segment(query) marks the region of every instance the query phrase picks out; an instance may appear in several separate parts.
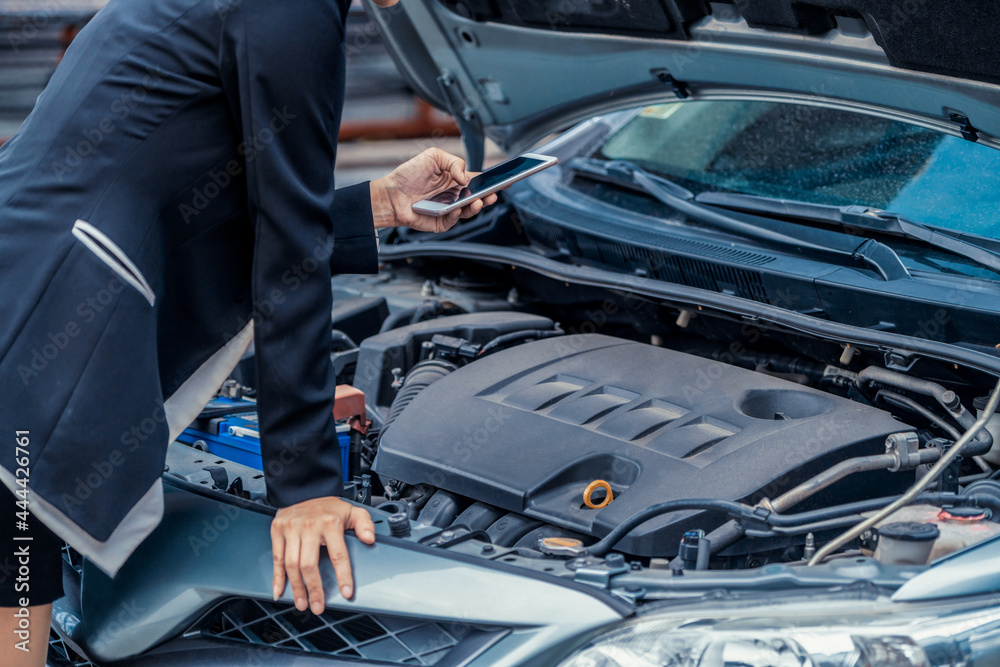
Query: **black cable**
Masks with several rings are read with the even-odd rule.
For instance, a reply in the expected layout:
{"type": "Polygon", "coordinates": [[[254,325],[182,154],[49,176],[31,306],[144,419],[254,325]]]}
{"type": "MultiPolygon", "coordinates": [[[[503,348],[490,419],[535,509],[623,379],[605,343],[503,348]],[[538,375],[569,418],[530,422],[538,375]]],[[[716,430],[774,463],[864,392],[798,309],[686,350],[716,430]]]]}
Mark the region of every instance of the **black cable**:
{"type": "MultiPolygon", "coordinates": [[[[717,511],[742,520],[762,523],[778,529],[788,528],[793,530],[801,526],[839,520],[846,516],[853,516],[885,507],[902,496],[897,495],[853,502],[791,515],[781,515],[763,508],[753,507],[742,503],[712,499],[680,499],[657,504],[635,514],[620,524],[603,538],[584,550],[585,554],[601,556],[607,553],[623,538],[640,525],[654,518],[677,511],[690,510],[717,511]]],[[[982,495],[961,496],[953,493],[927,493],[917,497],[919,501],[938,505],[948,503],[972,503],[991,510],[995,516],[1000,516],[1000,498],[982,495]]]]}
{"type": "Polygon", "coordinates": [[[633,515],[613,529],[610,533],[596,543],[583,550],[585,554],[601,556],[610,551],[616,543],[641,524],[649,520],[668,513],[685,510],[695,510],[716,511],[740,518],[763,521],[769,513],[766,509],[759,512],[752,507],[741,503],[712,499],[679,499],[653,505],[633,515]]]}
{"type": "Polygon", "coordinates": [[[560,328],[556,328],[551,330],[532,330],[516,331],[496,337],[484,345],[479,351],[476,356],[481,357],[501,346],[510,343],[529,338],[540,339],[563,335],[564,331],[560,328]]]}
{"type": "Polygon", "coordinates": [[[880,399],[897,407],[907,409],[922,416],[932,423],[938,426],[951,436],[953,440],[957,440],[961,437],[961,433],[947,422],[916,401],[910,398],[886,389],[881,389],[876,394],[875,398],[876,402],[880,399]]]}
{"type": "MultiPolygon", "coordinates": [[[[750,529],[745,532],[749,537],[760,538],[801,535],[811,532],[815,533],[850,526],[865,518],[858,513],[790,527],[773,527],[769,530],[760,530],[750,529]]],[[[942,494],[933,493],[917,496],[913,501],[933,505],[944,505],[949,501],[967,503],[972,503],[976,507],[989,510],[991,519],[995,517],[1000,517],[1000,498],[989,495],[973,494],[958,496],[951,494],[942,494]]],[[[880,504],[876,504],[872,501],[868,501],[872,506],[862,510],[866,512],[879,509],[896,498],[877,498],[880,504]]]]}

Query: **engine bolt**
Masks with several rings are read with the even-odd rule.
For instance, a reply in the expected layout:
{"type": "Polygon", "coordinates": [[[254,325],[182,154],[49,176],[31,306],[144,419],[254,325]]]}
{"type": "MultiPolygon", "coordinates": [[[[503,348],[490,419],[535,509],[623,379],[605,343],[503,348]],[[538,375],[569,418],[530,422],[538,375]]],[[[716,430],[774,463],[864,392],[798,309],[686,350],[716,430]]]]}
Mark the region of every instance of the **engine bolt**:
{"type": "Polygon", "coordinates": [[[806,535],[803,556],[804,559],[810,559],[814,556],[816,551],[815,538],[814,534],[810,532],[806,535]]]}
{"type": "Polygon", "coordinates": [[[941,399],[948,409],[956,409],[960,404],[960,400],[954,391],[948,390],[941,395],[941,399]]]}

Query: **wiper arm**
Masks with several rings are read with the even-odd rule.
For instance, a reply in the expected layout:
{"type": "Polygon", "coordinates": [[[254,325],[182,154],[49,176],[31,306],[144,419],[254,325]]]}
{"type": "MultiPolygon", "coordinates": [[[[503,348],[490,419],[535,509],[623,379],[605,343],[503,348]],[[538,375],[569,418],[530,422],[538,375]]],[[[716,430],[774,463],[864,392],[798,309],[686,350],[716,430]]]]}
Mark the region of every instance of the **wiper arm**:
{"type": "Polygon", "coordinates": [[[745,194],[718,192],[704,192],[695,197],[695,201],[702,204],[740,211],[805,220],[853,231],[874,232],[918,241],[935,248],[969,260],[1000,275],[1000,254],[966,240],[945,234],[925,224],[916,222],[896,213],[861,205],[835,206],[745,194]]]}
{"type": "Polygon", "coordinates": [[[858,246],[850,240],[839,242],[832,239],[823,243],[818,243],[763,227],[751,217],[720,212],[682,186],[626,160],[604,160],[592,158],[576,157],[568,163],[570,169],[610,181],[634,186],[688,218],[720,230],[767,243],[777,244],[863,262],[876,271],[885,280],[909,279],[910,275],[897,255],[885,245],[870,239],[858,246]]]}
{"type": "Polygon", "coordinates": [[[827,252],[829,248],[753,225],[728,214],[717,211],[696,202],[694,194],[681,186],[665,178],[655,175],[632,163],[624,160],[604,160],[577,157],[570,161],[570,167],[574,170],[634,185],[662,203],[687,217],[715,228],[763,241],[827,252]]]}

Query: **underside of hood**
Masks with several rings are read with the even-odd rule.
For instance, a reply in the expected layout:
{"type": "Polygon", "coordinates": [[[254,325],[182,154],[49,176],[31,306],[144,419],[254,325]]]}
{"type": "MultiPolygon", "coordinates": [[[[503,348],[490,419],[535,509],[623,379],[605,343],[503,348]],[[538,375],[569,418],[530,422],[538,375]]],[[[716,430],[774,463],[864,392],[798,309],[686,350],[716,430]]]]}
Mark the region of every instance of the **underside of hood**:
{"type": "Polygon", "coordinates": [[[1000,81],[1000,53],[995,44],[997,24],[1000,19],[1000,3],[957,0],[734,0],[710,3],[703,0],[506,0],[443,0],[444,6],[457,14],[480,22],[489,21],[546,30],[596,32],[666,39],[690,39],[692,25],[714,13],[737,11],[751,28],[814,36],[836,30],[843,19],[860,19],[885,53],[890,64],[897,67],[993,82],[1000,81]]]}
{"type": "MultiPolygon", "coordinates": [[[[993,144],[1000,133],[1000,58],[993,33],[1000,22],[1000,4],[951,0],[737,0],[725,3],[694,0],[405,0],[394,8],[369,9],[404,76],[419,94],[457,117],[470,152],[470,166],[477,167],[483,136],[490,136],[508,151],[518,150],[545,135],[587,117],[613,109],[671,99],[709,99],[761,96],[773,99],[849,106],[864,112],[892,114],[949,132],[993,144]]],[[[363,45],[347,44],[347,56],[363,45]]]]}

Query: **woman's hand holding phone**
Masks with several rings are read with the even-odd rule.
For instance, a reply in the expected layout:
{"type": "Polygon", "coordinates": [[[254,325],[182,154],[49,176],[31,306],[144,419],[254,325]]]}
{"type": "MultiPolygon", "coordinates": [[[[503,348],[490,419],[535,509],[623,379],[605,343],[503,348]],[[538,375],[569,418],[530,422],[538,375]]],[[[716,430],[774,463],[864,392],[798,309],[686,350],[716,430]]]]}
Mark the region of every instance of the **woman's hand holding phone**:
{"type": "Polygon", "coordinates": [[[413,210],[414,205],[452,188],[463,188],[477,173],[465,172],[465,161],[436,148],[430,148],[402,165],[385,177],[371,182],[372,209],[376,229],[391,227],[406,226],[419,231],[440,232],[448,230],[461,219],[476,216],[484,207],[497,202],[497,194],[488,194],[440,217],[430,215],[413,210]]]}

